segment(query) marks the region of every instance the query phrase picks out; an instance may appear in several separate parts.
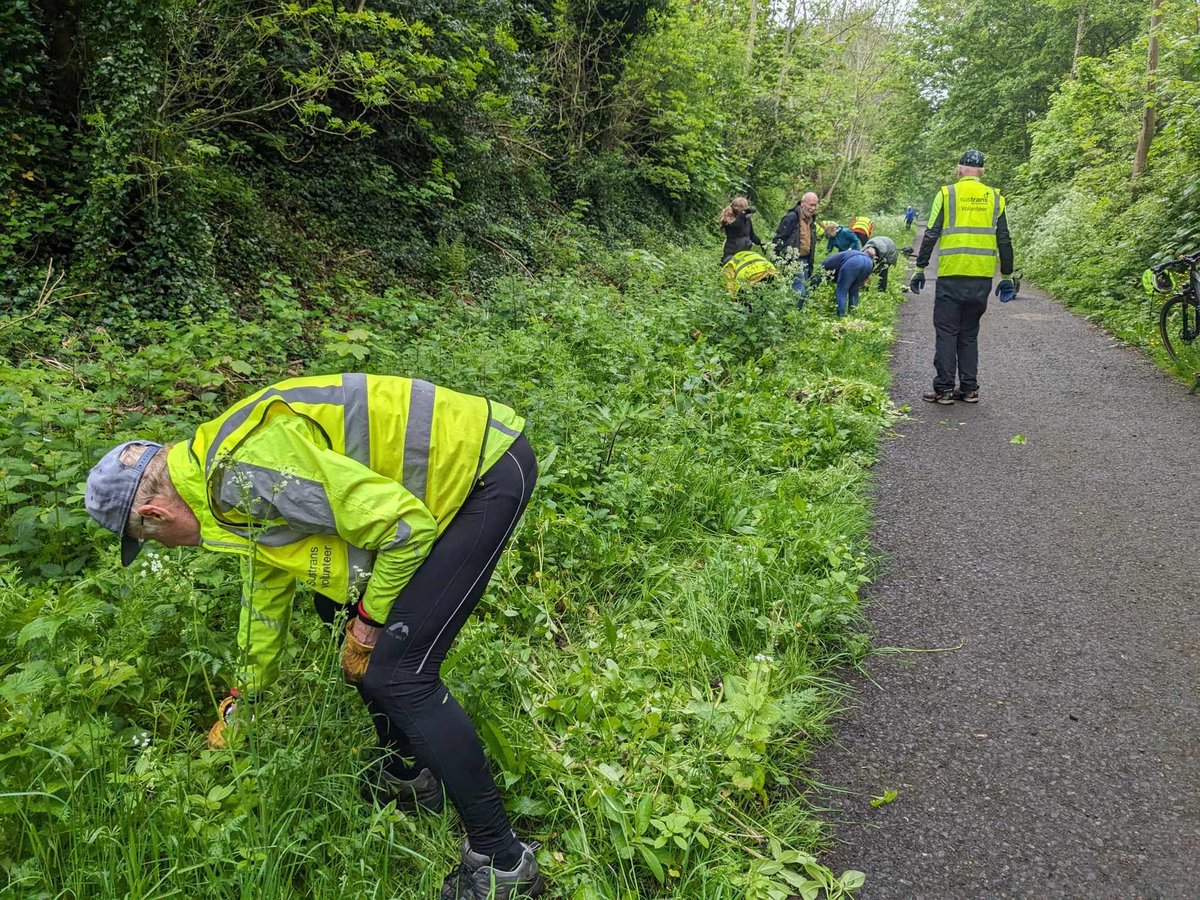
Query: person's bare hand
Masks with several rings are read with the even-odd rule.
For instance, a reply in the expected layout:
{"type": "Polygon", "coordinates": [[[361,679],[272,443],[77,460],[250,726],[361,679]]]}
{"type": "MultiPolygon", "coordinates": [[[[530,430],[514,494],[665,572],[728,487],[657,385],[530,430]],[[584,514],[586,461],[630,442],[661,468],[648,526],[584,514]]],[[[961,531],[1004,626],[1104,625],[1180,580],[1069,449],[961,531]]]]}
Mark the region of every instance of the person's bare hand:
{"type": "Polygon", "coordinates": [[[376,644],[382,628],[378,626],[367,625],[361,618],[354,618],[351,623],[351,632],[355,639],[359,641],[365,646],[373,648],[376,644]]]}

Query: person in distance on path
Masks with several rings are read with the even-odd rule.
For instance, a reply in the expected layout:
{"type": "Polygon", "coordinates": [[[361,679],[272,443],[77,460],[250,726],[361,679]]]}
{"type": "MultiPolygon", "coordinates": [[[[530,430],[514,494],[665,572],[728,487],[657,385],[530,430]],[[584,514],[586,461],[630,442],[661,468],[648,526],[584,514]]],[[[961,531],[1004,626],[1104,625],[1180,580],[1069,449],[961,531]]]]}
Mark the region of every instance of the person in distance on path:
{"type": "Polygon", "coordinates": [[[294,378],[260,390],[198,428],[190,440],[170,445],[131,440],[110,450],[89,473],[84,503],[94,520],[121,537],[121,563],[130,565],[148,539],[169,547],[199,546],[240,556],[243,578],[238,638],[241,662],[208,739],[210,747],[225,748],[234,712],[277,676],[298,582],[313,587],[318,614],[330,624],[341,610],[349,616],[341,658],[345,680],[356,685],[376,727],[381,754],[361,783],[365,799],[415,811],[443,807],[443,789],[458,810],[467,832],[460,863],[443,882],[442,900],[477,900],[541,895],[545,886],[533,850],[513,832],[474,725],[441,680],[440,665],[482,595],[502,551],[530,499],[537,477],[537,462],[523,431],[525,420],[506,405],[409,378],[356,374],[294,378]]]}
{"type": "Polygon", "coordinates": [[[820,200],[815,192],[806,192],[794,207],[783,216],[774,235],[773,242],[776,256],[798,266],[793,279],[792,286],[798,297],[798,308],[802,308],[809,295],[809,281],[812,277],[817,239],[817,224],[814,216],[820,200]]]}
{"type": "Polygon", "coordinates": [[[1005,201],[1000,192],[982,182],[985,155],[974,149],[965,151],[959,161],[957,182],[942,187],[934,199],[909,288],[915,295],[926,285],[924,270],[929,263],[935,244],[940,243],[933,316],[936,337],[933,390],[922,395],[922,400],[948,405],[959,399],[969,403],[978,402],[978,337],[981,317],[985,314],[998,258],[1002,279],[996,287],[996,294],[1005,304],[1015,297],[1012,245],[1006,219],[1005,201]]]}
{"type": "Polygon", "coordinates": [[[905,220],[906,230],[911,230],[916,217],[916,210],[910,203],[906,209],[904,216],[905,220]]]}
{"type": "Polygon", "coordinates": [[[823,268],[833,273],[836,283],[836,293],[837,315],[841,317],[846,315],[848,309],[857,308],[861,288],[873,270],[878,251],[875,247],[869,247],[865,250],[848,250],[839,252],[825,258],[822,263],[823,268]]]}

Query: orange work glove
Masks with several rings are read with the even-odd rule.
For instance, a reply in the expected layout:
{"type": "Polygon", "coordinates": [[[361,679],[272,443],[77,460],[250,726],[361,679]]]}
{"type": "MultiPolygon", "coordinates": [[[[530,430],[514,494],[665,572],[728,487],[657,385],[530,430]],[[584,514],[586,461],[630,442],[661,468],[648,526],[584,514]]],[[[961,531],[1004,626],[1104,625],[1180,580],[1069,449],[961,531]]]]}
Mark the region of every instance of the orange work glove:
{"type": "Polygon", "coordinates": [[[219,706],[217,720],[209,730],[207,738],[207,745],[209,749],[227,749],[227,744],[225,733],[226,729],[229,725],[237,704],[237,694],[232,694],[223,700],[219,706]]]}
{"type": "Polygon", "coordinates": [[[347,622],[341,660],[342,664],[344,679],[347,684],[356,685],[361,683],[370,662],[372,652],[374,648],[374,641],[367,643],[359,639],[354,632],[355,623],[360,620],[352,619],[347,622]]]}

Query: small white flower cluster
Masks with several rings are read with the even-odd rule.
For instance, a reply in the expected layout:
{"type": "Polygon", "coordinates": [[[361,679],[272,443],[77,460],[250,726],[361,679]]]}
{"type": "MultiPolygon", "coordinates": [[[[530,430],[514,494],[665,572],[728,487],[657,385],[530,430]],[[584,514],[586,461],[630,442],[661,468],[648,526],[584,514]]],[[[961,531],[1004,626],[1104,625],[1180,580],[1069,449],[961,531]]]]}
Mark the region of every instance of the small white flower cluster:
{"type": "Polygon", "coordinates": [[[755,655],[754,660],[760,663],[770,663],[774,661],[773,657],[765,654],[760,653],[755,655]]]}
{"type": "Polygon", "coordinates": [[[156,576],[162,573],[164,567],[164,563],[161,557],[157,554],[150,550],[145,550],[142,556],[143,560],[140,568],[143,575],[149,575],[156,576]]]}
{"type": "Polygon", "coordinates": [[[351,602],[357,600],[359,591],[372,575],[374,570],[367,570],[357,565],[352,565],[349,580],[349,592],[351,596],[351,602]]]}
{"type": "Polygon", "coordinates": [[[300,479],[298,474],[291,470],[284,470],[280,473],[281,478],[272,485],[272,492],[273,496],[283,493],[290,485],[300,485],[300,479]]]}
{"type": "Polygon", "coordinates": [[[144,731],[134,735],[131,740],[131,744],[134,749],[145,749],[149,747],[151,742],[151,737],[148,731],[144,731]]]}

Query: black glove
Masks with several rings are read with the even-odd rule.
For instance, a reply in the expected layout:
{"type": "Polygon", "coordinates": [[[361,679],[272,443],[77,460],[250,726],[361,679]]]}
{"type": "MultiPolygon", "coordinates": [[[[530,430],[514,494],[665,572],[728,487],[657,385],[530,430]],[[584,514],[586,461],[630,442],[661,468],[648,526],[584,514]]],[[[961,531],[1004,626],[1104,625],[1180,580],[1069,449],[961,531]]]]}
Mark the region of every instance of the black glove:
{"type": "Polygon", "coordinates": [[[923,270],[918,269],[911,278],[909,288],[915,294],[919,294],[924,287],[926,282],[925,275],[923,270]]]}

